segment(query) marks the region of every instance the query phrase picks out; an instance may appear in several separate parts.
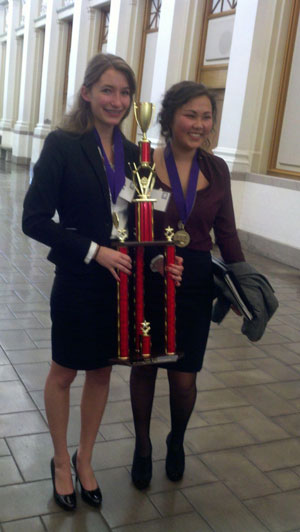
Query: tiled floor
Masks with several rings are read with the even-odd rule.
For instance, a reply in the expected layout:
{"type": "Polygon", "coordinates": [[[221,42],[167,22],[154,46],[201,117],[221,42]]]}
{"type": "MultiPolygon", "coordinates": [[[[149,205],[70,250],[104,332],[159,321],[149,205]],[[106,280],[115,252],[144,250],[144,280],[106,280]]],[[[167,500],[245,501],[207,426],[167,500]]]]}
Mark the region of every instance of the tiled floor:
{"type": "MultiPolygon", "coordinates": [[[[92,510],[79,499],[79,507],[75,514],[69,515],[60,510],[53,502],[49,465],[52,449],[44,413],[43,384],[49,368],[50,354],[50,327],[48,300],[52,277],[52,265],[45,260],[46,248],[26,238],[20,228],[22,202],[28,179],[25,170],[7,165],[0,167],[0,527],[2,532],[78,531],[151,532],[264,532],[300,532],[300,271],[249,253],[246,258],[271,280],[280,301],[280,307],[260,342],[252,344],[240,332],[241,320],[232,313],[221,326],[212,326],[204,369],[198,377],[198,399],[186,436],[186,472],[182,481],[173,485],[164,474],[165,442],[169,424],[167,380],[163,371],[158,380],[152,426],[154,473],[150,488],[143,493],[136,490],[131,483],[130,470],[134,443],[128,384],[129,372],[127,368],[114,367],[109,401],[94,451],[93,463],[104,498],[101,510],[92,510]]],[[[81,373],[72,388],[69,436],[70,452],[77,446],[78,438],[80,393],[83,377],[81,373]]]]}

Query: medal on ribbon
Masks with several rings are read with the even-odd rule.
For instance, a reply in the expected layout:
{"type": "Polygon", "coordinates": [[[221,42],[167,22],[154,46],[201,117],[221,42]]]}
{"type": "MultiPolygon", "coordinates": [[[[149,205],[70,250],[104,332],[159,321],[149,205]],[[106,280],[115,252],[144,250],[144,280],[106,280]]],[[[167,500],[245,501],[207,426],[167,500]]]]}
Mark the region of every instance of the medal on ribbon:
{"type": "Polygon", "coordinates": [[[176,246],[181,247],[187,247],[190,242],[190,236],[188,232],[184,229],[184,224],[180,221],[179,220],[178,225],[179,230],[175,232],[173,239],[174,242],[176,246]]]}
{"type": "Polygon", "coordinates": [[[119,217],[117,213],[118,212],[113,212],[112,215],[113,224],[116,229],[120,228],[119,227],[119,217]]]}
{"type": "Polygon", "coordinates": [[[170,143],[168,143],[164,151],[165,162],[173,193],[175,202],[179,213],[180,219],[178,223],[178,231],[175,232],[173,240],[178,247],[186,247],[190,242],[190,235],[185,229],[185,224],[192,210],[194,203],[199,171],[200,170],[197,158],[197,151],[195,154],[193,159],[189,177],[187,192],[185,198],[184,196],[174,157],[170,143]]]}

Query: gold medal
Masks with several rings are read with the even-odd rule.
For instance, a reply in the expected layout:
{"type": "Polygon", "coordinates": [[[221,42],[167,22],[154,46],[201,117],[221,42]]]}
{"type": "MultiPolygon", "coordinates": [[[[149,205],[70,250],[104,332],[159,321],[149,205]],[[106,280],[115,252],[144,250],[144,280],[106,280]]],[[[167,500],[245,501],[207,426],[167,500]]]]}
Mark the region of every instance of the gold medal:
{"type": "Polygon", "coordinates": [[[177,247],[187,247],[190,242],[190,237],[188,233],[184,230],[179,230],[174,234],[173,241],[177,247]]]}
{"type": "Polygon", "coordinates": [[[173,241],[175,245],[182,248],[187,246],[190,242],[190,236],[186,230],[184,229],[184,225],[181,220],[180,222],[179,220],[178,226],[179,230],[174,234],[173,241]]]}
{"type": "Polygon", "coordinates": [[[117,213],[115,212],[112,213],[112,218],[113,224],[116,229],[118,229],[119,225],[119,217],[117,213]]]}

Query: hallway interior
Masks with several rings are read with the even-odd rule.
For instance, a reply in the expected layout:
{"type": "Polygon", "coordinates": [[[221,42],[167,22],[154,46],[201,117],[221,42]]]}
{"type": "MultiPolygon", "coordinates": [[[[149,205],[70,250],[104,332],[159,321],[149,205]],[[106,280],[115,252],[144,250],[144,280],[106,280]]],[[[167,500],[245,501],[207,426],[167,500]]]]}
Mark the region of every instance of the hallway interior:
{"type": "MultiPolygon", "coordinates": [[[[75,514],[66,514],[53,502],[49,463],[52,455],[52,447],[44,413],[43,388],[51,357],[50,340],[49,296],[54,268],[46,259],[47,248],[23,236],[20,225],[23,198],[28,184],[28,171],[0,160],[0,527],[1,532],[40,532],[44,531],[83,532],[300,532],[300,271],[257,255],[246,252],[246,259],[269,279],[281,304],[261,340],[254,344],[241,334],[241,318],[231,313],[220,326],[212,326],[203,370],[198,377],[198,394],[196,406],[186,436],[186,472],[181,482],[171,483],[165,475],[164,462],[166,451],[165,439],[169,431],[169,418],[167,378],[161,369],[157,385],[151,430],[153,447],[154,472],[150,488],[142,492],[137,491],[131,483],[130,470],[134,446],[134,435],[129,396],[129,368],[117,366],[113,369],[109,400],[94,450],[93,464],[103,495],[101,511],[90,509],[78,496],[78,508],[75,514]]],[[[72,386],[69,434],[70,455],[76,448],[79,436],[80,394],[84,375],[80,373],[72,386]]]]}

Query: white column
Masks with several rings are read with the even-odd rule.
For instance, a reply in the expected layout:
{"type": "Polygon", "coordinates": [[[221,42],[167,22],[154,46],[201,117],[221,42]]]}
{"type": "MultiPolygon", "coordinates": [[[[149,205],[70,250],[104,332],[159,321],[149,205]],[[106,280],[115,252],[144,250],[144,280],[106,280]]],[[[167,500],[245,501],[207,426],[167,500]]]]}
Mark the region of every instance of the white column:
{"type": "Polygon", "coordinates": [[[69,68],[68,79],[68,84],[67,99],[68,107],[72,106],[74,99],[74,97],[79,89],[83,81],[84,73],[87,63],[89,47],[90,30],[90,18],[93,14],[89,12],[88,4],[86,0],[77,0],[74,2],[73,23],[69,68]]]}
{"type": "Polygon", "coordinates": [[[248,172],[251,168],[251,164],[255,148],[255,144],[260,115],[264,110],[262,106],[262,101],[267,72],[268,58],[273,28],[273,22],[277,5],[277,0],[239,0],[236,11],[231,49],[220,130],[218,145],[214,152],[226,160],[230,169],[239,172],[248,172]]]}
{"type": "Polygon", "coordinates": [[[61,24],[58,23],[56,10],[61,6],[61,0],[47,0],[47,7],[43,62],[41,88],[40,100],[39,119],[34,131],[32,146],[31,161],[34,164],[38,158],[45,138],[54,126],[53,122],[55,118],[55,111],[57,72],[58,54],[62,52],[59,48],[61,24]]]}
{"type": "Polygon", "coordinates": [[[180,80],[189,78],[194,79],[195,71],[195,55],[194,50],[198,48],[199,34],[203,7],[200,0],[163,0],[161,7],[159,26],[156,42],[152,39],[152,43],[147,39],[146,55],[144,66],[141,97],[151,101],[155,104],[155,115],[152,121],[152,125],[149,129],[148,136],[155,147],[160,143],[160,127],[156,122],[156,116],[160,109],[162,97],[169,87],[180,80]],[[152,59],[147,62],[147,57],[152,59]],[[149,49],[152,45],[153,50],[149,49]]]}
{"type": "MultiPolygon", "coordinates": [[[[4,87],[5,67],[6,46],[6,42],[1,41],[0,46],[0,117],[2,117],[3,103],[3,91],[4,87]]],[[[2,35],[6,33],[5,22],[5,15],[7,7],[8,6],[0,5],[0,34],[2,35]]]]}
{"type": "MultiPolygon", "coordinates": [[[[155,103],[156,111],[155,116],[160,110],[162,98],[167,89],[173,84],[181,80],[182,65],[186,32],[191,30],[188,26],[189,4],[189,0],[164,0],[162,4],[160,17],[158,37],[156,47],[156,52],[154,70],[151,93],[151,102],[155,103]]],[[[160,137],[160,127],[154,119],[152,127],[150,127],[148,135],[154,146],[158,145],[160,137]]]]}
{"type": "Polygon", "coordinates": [[[136,10],[136,1],[132,0],[111,0],[110,9],[110,13],[109,28],[107,40],[107,45],[106,52],[120,56],[126,60],[128,59],[128,50],[131,31],[131,21],[133,10],[136,10]]]}
{"type": "MultiPolygon", "coordinates": [[[[138,70],[143,21],[144,14],[145,0],[111,0],[110,9],[109,27],[108,31],[106,52],[120,56],[129,64],[136,74],[138,70]]],[[[131,112],[122,125],[122,132],[130,139],[133,117],[133,112],[131,112]]]]}
{"type": "Polygon", "coordinates": [[[7,39],[6,52],[5,73],[3,93],[3,106],[2,117],[0,123],[0,128],[2,135],[2,144],[10,146],[12,141],[12,134],[11,130],[15,120],[14,105],[17,94],[18,87],[15,81],[16,77],[17,49],[17,43],[15,33],[15,29],[19,26],[20,6],[19,0],[9,0],[9,5],[7,17],[7,39]]]}
{"type": "Polygon", "coordinates": [[[0,5],[0,35],[4,34],[6,32],[5,25],[5,12],[6,6],[2,5],[0,5]]]}
{"type": "Polygon", "coordinates": [[[14,126],[12,141],[12,161],[22,163],[27,163],[30,161],[33,131],[33,116],[35,89],[34,91],[35,75],[36,43],[36,34],[34,26],[34,18],[36,18],[38,13],[38,0],[27,0],[26,5],[26,9],[24,25],[24,35],[21,77],[19,106],[18,119],[14,126]]]}
{"type": "Polygon", "coordinates": [[[3,91],[4,87],[5,67],[6,47],[6,42],[4,43],[0,43],[0,116],[2,116],[3,102],[3,91]]]}

